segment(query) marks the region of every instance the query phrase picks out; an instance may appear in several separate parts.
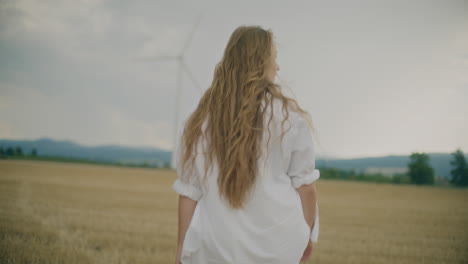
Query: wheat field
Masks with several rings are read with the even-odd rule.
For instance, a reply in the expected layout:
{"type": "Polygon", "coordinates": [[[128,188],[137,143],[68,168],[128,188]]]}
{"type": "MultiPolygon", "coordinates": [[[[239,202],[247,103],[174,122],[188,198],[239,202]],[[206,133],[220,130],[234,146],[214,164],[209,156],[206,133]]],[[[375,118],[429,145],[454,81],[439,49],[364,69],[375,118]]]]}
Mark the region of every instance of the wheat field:
{"type": "MultiPolygon", "coordinates": [[[[0,263],[68,263],[175,263],[177,223],[177,194],[170,189],[176,175],[173,170],[121,167],[34,161],[0,160],[0,263]]],[[[443,188],[339,181],[321,179],[316,183],[320,213],[320,240],[315,244],[312,258],[306,263],[468,263],[468,189],[443,188]]]]}

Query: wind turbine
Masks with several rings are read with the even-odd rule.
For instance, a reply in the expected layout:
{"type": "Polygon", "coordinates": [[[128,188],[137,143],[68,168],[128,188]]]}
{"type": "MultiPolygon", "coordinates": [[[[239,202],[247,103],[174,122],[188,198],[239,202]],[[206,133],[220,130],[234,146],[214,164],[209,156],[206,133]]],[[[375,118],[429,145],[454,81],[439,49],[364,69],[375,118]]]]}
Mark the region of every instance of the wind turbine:
{"type": "Polygon", "coordinates": [[[171,162],[171,167],[175,169],[175,149],[177,141],[178,129],[179,118],[180,104],[180,100],[182,85],[182,80],[184,72],[185,72],[199,91],[202,93],[201,87],[188,66],[185,61],[185,55],[192,41],[195,32],[201,20],[201,15],[194,25],[194,26],[179,55],[173,56],[163,56],[145,57],[143,61],[150,62],[161,62],[174,61],[178,63],[177,70],[177,80],[176,91],[175,104],[174,119],[175,121],[173,129],[173,143],[174,149],[172,153],[171,162]]]}

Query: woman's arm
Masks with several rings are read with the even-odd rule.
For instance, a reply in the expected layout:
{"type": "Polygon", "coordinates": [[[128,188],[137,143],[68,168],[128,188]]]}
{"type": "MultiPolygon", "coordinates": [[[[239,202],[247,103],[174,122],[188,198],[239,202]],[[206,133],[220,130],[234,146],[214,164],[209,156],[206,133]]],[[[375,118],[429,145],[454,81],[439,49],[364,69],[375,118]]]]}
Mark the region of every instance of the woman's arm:
{"type": "Polygon", "coordinates": [[[297,190],[300,196],[301,201],[304,214],[304,216],[312,231],[312,229],[314,224],[316,209],[316,196],[315,183],[311,183],[313,184],[305,184],[300,186],[297,190]]]}
{"type": "MultiPolygon", "coordinates": [[[[316,201],[316,197],[315,184],[313,183],[311,184],[305,184],[296,189],[300,196],[301,201],[305,219],[312,231],[315,223],[316,201]]],[[[308,260],[311,256],[312,251],[313,249],[313,245],[312,240],[309,239],[307,247],[305,249],[300,261],[301,263],[308,260]]]]}
{"type": "Polygon", "coordinates": [[[198,202],[187,197],[179,194],[178,213],[178,230],[177,249],[176,264],[181,264],[180,260],[182,251],[182,247],[186,232],[189,226],[197,204],[198,202]]]}

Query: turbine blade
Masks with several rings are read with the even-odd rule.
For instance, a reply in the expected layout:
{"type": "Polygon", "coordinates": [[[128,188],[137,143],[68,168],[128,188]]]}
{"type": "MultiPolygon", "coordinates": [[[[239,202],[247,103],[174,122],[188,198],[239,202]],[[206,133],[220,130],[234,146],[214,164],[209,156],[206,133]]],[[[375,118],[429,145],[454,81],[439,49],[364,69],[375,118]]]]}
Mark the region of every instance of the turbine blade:
{"type": "Polygon", "coordinates": [[[192,73],[188,67],[185,63],[185,62],[181,61],[183,62],[181,63],[184,71],[185,71],[196,87],[201,93],[203,92],[201,87],[195,77],[192,73]]]}
{"type": "Polygon", "coordinates": [[[181,58],[177,56],[169,56],[163,55],[161,56],[148,56],[134,57],[130,59],[133,61],[152,62],[156,62],[171,61],[178,60],[181,58]]]}
{"type": "Polygon", "coordinates": [[[195,23],[193,28],[191,32],[190,33],[189,37],[185,43],[181,53],[181,58],[185,54],[187,50],[190,45],[193,38],[195,32],[202,18],[202,16],[200,15],[195,23]]]}

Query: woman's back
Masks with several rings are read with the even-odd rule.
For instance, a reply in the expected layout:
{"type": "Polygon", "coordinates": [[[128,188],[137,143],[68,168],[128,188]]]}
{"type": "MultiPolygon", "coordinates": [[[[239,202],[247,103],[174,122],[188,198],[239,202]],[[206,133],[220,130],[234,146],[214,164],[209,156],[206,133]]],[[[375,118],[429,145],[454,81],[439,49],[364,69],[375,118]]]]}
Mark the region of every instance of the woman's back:
{"type": "MultiPolygon", "coordinates": [[[[304,218],[300,197],[295,189],[304,184],[310,184],[319,178],[319,171],[315,169],[314,148],[310,131],[306,121],[299,113],[289,110],[289,117],[282,128],[281,122],[284,118],[281,101],[273,98],[273,109],[267,103],[264,124],[265,128],[261,144],[262,155],[258,161],[258,171],[253,188],[243,207],[239,209],[233,209],[230,205],[220,194],[218,186],[218,164],[214,161],[212,169],[208,173],[205,182],[203,179],[206,157],[203,153],[209,139],[203,135],[196,149],[198,154],[195,159],[193,172],[188,183],[178,178],[173,186],[175,191],[198,202],[184,240],[181,258],[182,264],[191,263],[298,263],[310,238],[315,242],[318,237],[318,208],[317,206],[315,225],[311,236],[309,226],[304,218]],[[273,117],[268,127],[270,111],[273,111],[273,117]],[[281,133],[287,129],[282,142],[280,141],[281,133]]],[[[179,137],[176,156],[178,175],[182,175],[180,158],[181,152],[181,133],[179,137]]],[[[206,119],[202,129],[206,128],[206,119]]]]}

